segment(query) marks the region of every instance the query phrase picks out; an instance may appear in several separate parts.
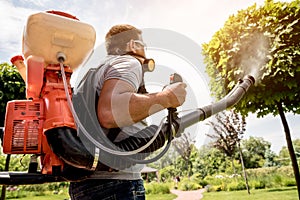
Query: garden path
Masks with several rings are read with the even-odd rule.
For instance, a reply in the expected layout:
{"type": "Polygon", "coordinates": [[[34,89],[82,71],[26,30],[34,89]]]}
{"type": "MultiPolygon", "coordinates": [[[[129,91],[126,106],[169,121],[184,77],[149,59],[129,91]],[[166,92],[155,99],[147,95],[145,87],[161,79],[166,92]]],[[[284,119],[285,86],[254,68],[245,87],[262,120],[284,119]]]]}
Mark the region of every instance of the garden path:
{"type": "Polygon", "coordinates": [[[204,189],[198,189],[200,190],[187,191],[175,190],[171,190],[171,194],[172,193],[178,196],[177,197],[177,198],[173,200],[198,200],[202,199],[203,195],[201,194],[206,190],[204,189]]]}

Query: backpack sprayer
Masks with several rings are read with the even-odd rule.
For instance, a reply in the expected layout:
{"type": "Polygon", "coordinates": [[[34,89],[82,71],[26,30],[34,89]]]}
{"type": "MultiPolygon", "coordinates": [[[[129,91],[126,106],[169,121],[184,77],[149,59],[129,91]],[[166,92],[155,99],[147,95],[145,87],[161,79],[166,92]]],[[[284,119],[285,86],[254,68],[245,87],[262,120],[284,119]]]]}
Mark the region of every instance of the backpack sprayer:
{"type": "MultiPolygon", "coordinates": [[[[168,149],[173,138],[180,136],[184,129],[234,105],[239,101],[255,81],[252,76],[247,76],[238,83],[229,94],[219,101],[210,105],[196,109],[178,118],[177,109],[168,109],[168,115],[167,120],[158,126],[150,125],[133,136],[119,142],[111,142],[103,132],[97,120],[95,108],[95,96],[87,97],[80,93],[71,93],[70,78],[73,70],[79,67],[92,51],[95,43],[95,31],[93,27],[80,21],[75,17],[66,13],[53,11],[34,14],[29,17],[24,31],[23,44],[23,53],[28,64],[24,64],[22,56],[17,56],[12,59],[13,64],[17,67],[26,84],[26,100],[14,100],[7,103],[4,132],[2,144],[4,154],[31,154],[28,172],[0,172],[0,185],[40,184],[48,182],[73,181],[83,179],[96,171],[109,170],[121,170],[136,164],[153,162],[161,157],[168,149]],[[146,161],[146,157],[163,146],[166,146],[157,157],[146,161]],[[95,112],[81,112],[83,108],[95,112]]],[[[182,81],[181,77],[174,73],[171,77],[171,83],[182,81]]],[[[87,80],[93,82],[93,72],[87,80]]],[[[81,89],[88,89],[88,83],[81,89]]]]}

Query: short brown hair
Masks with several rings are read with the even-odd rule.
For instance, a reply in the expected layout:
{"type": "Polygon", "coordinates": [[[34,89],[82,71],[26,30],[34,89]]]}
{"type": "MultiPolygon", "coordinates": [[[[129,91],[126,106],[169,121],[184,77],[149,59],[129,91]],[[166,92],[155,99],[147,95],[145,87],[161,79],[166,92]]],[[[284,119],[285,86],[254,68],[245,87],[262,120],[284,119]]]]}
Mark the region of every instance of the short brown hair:
{"type": "Polygon", "coordinates": [[[127,44],[131,39],[135,40],[139,39],[140,34],[141,36],[142,31],[138,29],[131,25],[125,24],[119,24],[121,25],[116,25],[111,28],[107,34],[106,33],[105,40],[106,50],[108,54],[113,55],[121,55],[125,53],[126,53],[126,48],[127,44]]]}

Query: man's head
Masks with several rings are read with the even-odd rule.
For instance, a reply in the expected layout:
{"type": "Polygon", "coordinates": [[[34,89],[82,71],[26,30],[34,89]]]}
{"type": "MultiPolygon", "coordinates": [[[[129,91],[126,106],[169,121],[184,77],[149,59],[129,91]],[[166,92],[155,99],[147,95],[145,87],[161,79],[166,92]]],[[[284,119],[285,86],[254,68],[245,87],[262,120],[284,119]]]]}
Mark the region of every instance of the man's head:
{"type": "Polygon", "coordinates": [[[120,25],[116,25],[112,27],[106,35],[105,39],[106,49],[107,53],[111,55],[122,55],[131,52],[144,56],[145,56],[144,49],[144,44],[142,41],[142,31],[138,29],[131,25],[126,24],[122,24],[120,25]]]}

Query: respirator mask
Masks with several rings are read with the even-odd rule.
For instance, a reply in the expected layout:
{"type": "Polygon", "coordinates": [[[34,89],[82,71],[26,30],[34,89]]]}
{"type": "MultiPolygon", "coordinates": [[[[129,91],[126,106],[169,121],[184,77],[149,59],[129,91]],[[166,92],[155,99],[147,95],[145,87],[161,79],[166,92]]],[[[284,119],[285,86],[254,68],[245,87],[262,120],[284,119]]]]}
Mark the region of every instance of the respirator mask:
{"type": "Polygon", "coordinates": [[[134,57],[141,63],[142,67],[143,73],[148,72],[150,72],[154,71],[155,67],[155,63],[154,59],[151,58],[147,58],[141,55],[136,54],[132,52],[129,52],[125,55],[130,55],[134,57]]]}

